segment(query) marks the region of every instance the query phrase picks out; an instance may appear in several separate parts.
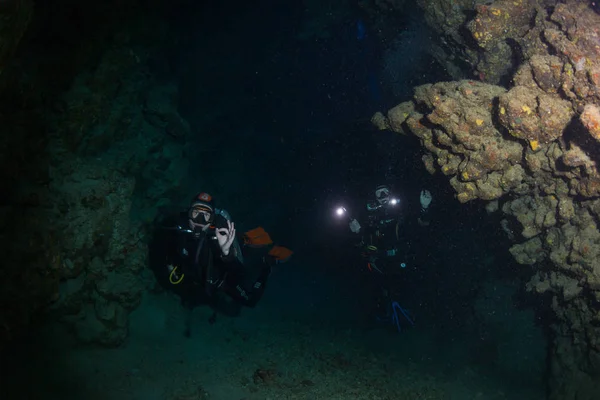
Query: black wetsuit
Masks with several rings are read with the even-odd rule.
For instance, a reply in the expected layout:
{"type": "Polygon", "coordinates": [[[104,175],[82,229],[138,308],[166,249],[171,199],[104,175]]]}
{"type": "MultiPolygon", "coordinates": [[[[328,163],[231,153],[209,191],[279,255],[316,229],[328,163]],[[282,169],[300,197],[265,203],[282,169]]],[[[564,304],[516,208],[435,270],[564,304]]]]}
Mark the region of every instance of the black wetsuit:
{"type": "MultiPolygon", "coordinates": [[[[191,231],[188,225],[187,214],[183,213],[170,224],[161,224],[151,258],[154,270],[161,284],[179,294],[184,302],[191,306],[212,303],[218,293],[225,293],[241,305],[253,307],[262,296],[271,270],[269,260],[261,249],[248,248],[240,244],[240,239],[236,239],[228,256],[223,256],[216,237],[214,226],[206,231],[196,232],[191,231]],[[173,272],[174,267],[178,268],[173,272]]],[[[225,218],[217,214],[214,225],[218,227],[227,226],[225,218]]]]}
{"type": "MultiPolygon", "coordinates": [[[[414,249],[411,249],[411,237],[407,234],[406,230],[414,229],[414,221],[408,225],[403,212],[399,210],[399,206],[390,204],[380,205],[376,202],[367,204],[366,213],[362,219],[366,224],[360,232],[363,248],[370,246],[376,247],[377,251],[368,251],[368,254],[377,258],[383,264],[381,268],[392,266],[395,271],[402,263],[410,263],[415,259],[414,249]]],[[[429,221],[427,209],[421,208],[418,220],[419,224],[427,225],[429,221]]]]}
{"type": "Polygon", "coordinates": [[[386,315],[390,300],[398,295],[395,289],[400,286],[401,280],[405,278],[404,266],[410,256],[408,239],[403,226],[404,216],[397,206],[391,204],[381,205],[377,203],[368,203],[366,209],[366,214],[362,219],[365,224],[359,234],[361,236],[360,249],[366,264],[365,272],[370,276],[366,279],[371,282],[375,304],[374,314],[380,316],[386,315]]]}
{"type": "Polygon", "coordinates": [[[411,223],[405,219],[399,204],[394,205],[389,203],[382,205],[375,202],[367,204],[366,215],[361,216],[364,225],[359,234],[361,238],[360,248],[367,267],[363,270],[370,276],[366,279],[373,284],[372,289],[375,302],[375,314],[380,318],[389,314],[389,307],[392,301],[399,301],[405,296],[400,288],[405,287],[406,273],[413,270],[416,258],[415,249],[411,244],[411,235],[406,232],[414,228],[414,223],[418,221],[419,225],[429,223],[427,209],[421,208],[418,220],[411,223]]]}
{"type": "Polygon", "coordinates": [[[368,252],[378,259],[396,259],[400,257],[400,252],[404,250],[399,248],[400,240],[402,234],[401,227],[403,219],[403,215],[393,205],[379,205],[375,203],[367,205],[366,225],[362,233],[362,243],[366,246],[375,246],[378,250],[368,252]]]}

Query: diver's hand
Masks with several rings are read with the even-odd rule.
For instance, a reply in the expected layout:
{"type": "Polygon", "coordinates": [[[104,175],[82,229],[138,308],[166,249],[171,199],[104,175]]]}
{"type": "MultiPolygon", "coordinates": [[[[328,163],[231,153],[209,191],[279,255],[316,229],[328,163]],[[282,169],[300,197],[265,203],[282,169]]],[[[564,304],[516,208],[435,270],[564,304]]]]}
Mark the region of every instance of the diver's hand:
{"type": "Polygon", "coordinates": [[[420,201],[422,209],[425,210],[428,208],[432,200],[432,196],[431,193],[427,190],[422,190],[420,194],[420,201]]]}
{"type": "Polygon", "coordinates": [[[356,219],[353,219],[349,224],[350,230],[354,233],[359,233],[361,228],[360,224],[359,223],[356,219]]]}
{"type": "Polygon", "coordinates": [[[233,222],[227,221],[228,228],[220,228],[216,229],[216,234],[217,240],[223,255],[228,256],[232,245],[235,238],[235,227],[233,222]]]}

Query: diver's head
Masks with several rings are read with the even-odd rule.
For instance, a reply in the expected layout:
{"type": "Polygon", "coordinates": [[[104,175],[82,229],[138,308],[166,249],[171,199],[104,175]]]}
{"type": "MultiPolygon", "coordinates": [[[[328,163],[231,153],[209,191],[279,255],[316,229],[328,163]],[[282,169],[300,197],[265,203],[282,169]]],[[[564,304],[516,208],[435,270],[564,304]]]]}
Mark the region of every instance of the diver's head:
{"type": "Polygon", "coordinates": [[[386,205],[389,203],[390,199],[390,190],[389,186],[385,185],[379,185],[375,190],[375,195],[376,199],[380,206],[381,205],[386,205]]]}
{"type": "Polygon", "coordinates": [[[214,221],[215,213],[214,200],[213,202],[212,196],[204,192],[197,195],[192,199],[188,213],[188,219],[191,230],[198,231],[206,231],[214,221]]]}

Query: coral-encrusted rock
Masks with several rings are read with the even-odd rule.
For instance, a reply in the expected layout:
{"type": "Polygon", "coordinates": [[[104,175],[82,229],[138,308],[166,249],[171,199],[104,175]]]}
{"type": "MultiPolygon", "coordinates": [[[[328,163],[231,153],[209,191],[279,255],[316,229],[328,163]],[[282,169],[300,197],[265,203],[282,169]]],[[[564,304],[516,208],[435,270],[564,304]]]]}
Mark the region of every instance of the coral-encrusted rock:
{"type": "Polygon", "coordinates": [[[580,147],[573,143],[572,142],[571,148],[564,153],[561,158],[563,162],[566,166],[573,167],[584,167],[587,172],[591,173],[595,167],[595,163],[585,151],[580,147]]]}
{"type": "Polygon", "coordinates": [[[540,238],[537,237],[520,244],[514,245],[509,249],[511,253],[515,259],[519,264],[523,264],[532,265],[544,259],[545,256],[540,238]]]}
{"type": "Polygon", "coordinates": [[[420,1],[429,22],[435,23],[455,57],[468,61],[482,80],[495,79],[509,66],[518,70],[507,89],[468,81],[437,83],[416,88],[414,101],[401,105],[405,110],[413,107],[414,111],[400,114],[399,124],[402,130],[419,138],[426,152],[422,159],[429,172],[441,172],[447,177],[461,202],[477,199],[497,200],[507,218],[503,228],[513,241],[522,241],[510,249],[517,262],[534,266],[535,275],[527,287],[534,292],[548,294],[552,299],[554,341],[550,353],[551,376],[549,399],[554,400],[597,400],[600,392],[600,309],[600,174],[598,170],[600,142],[600,14],[587,2],[576,0],[495,1],[488,5],[465,1],[420,1]],[[460,28],[467,26],[478,45],[475,49],[461,38],[460,28]],[[511,65],[506,56],[509,52],[515,56],[523,65],[511,65]],[[474,16],[470,23],[465,20],[466,9],[474,16]],[[511,229],[514,220],[519,221],[522,229],[511,229]],[[524,8],[521,14],[509,11],[520,7],[524,8]]]}
{"type": "Polygon", "coordinates": [[[556,216],[556,212],[558,205],[558,199],[553,195],[541,197],[522,196],[504,204],[502,209],[504,213],[515,216],[521,225],[523,229],[521,233],[524,238],[530,238],[536,236],[546,229],[552,227],[557,223],[556,216]]]}
{"type": "Polygon", "coordinates": [[[138,306],[141,298],[143,287],[139,278],[127,272],[112,272],[107,274],[105,278],[96,283],[96,288],[99,294],[105,299],[116,302],[125,308],[131,310],[138,306]]]}
{"type": "Polygon", "coordinates": [[[389,110],[386,125],[398,133],[408,130],[422,141],[423,145],[432,155],[422,158],[430,173],[438,168],[444,174],[452,177],[450,183],[456,189],[458,201],[465,202],[478,198],[488,200],[495,199],[520,185],[525,175],[524,169],[518,164],[522,157],[523,147],[513,140],[506,140],[495,127],[492,114],[494,101],[506,91],[502,88],[478,82],[467,81],[418,86],[415,91],[415,102],[405,102],[389,110]],[[428,110],[425,115],[415,111],[415,103],[423,110],[428,110]]]}
{"type": "Polygon", "coordinates": [[[542,143],[548,143],[560,137],[573,115],[570,102],[548,94],[542,91],[522,86],[518,86],[500,96],[499,120],[509,131],[512,136],[531,142],[542,143]]]}
{"type": "Polygon", "coordinates": [[[389,129],[389,125],[386,117],[380,112],[376,112],[371,119],[371,123],[375,126],[380,130],[385,130],[389,129]]]}
{"type": "Polygon", "coordinates": [[[529,28],[529,22],[534,10],[529,5],[530,1],[524,0],[515,1],[513,0],[499,0],[490,5],[475,5],[476,17],[466,25],[471,32],[473,37],[482,48],[488,48],[497,42],[504,41],[508,37],[521,37],[529,28]]]}
{"type": "Polygon", "coordinates": [[[178,88],[174,85],[167,85],[154,88],[149,92],[145,103],[144,112],[144,116],[149,123],[160,129],[164,129],[165,133],[174,138],[182,138],[189,135],[190,129],[189,123],[179,115],[176,107],[177,103],[177,96],[178,88]]]}
{"type": "Polygon", "coordinates": [[[410,115],[414,110],[414,104],[411,102],[405,102],[396,106],[389,110],[387,114],[388,128],[396,132],[400,133],[404,133],[403,126],[410,115]]]}
{"type": "Polygon", "coordinates": [[[571,0],[565,3],[558,3],[551,16],[551,20],[558,25],[559,29],[548,28],[544,32],[544,37],[558,55],[567,61],[563,73],[562,92],[579,107],[585,104],[600,101],[600,92],[598,88],[600,81],[600,15],[590,10],[588,2],[579,2],[571,0]]]}
{"type": "Polygon", "coordinates": [[[524,86],[533,89],[541,89],[545,92],[551,94],[557,93],[562,85],[562,74],[564,66],[564,62],[559,57],[550,55],[533,55],[530,59],[523,64],[518,70],[513,80],[515,86],[524,86]]]}
{"type": "Polygon", "coordinates": [[[139,261],[134,250],[131,255],[126,250],[137,248],[132,243],[139,239],[130,226],[130,211],[134,180],[109,169],[110,165],[74,162],[69,166],[74,169],[70,175],[66,170],[63,176],[55,178],[51,194],[65,202],[65,207],[57,207],[56,211],[62,218],[56,227],[60,232],[64,260],[56,270],[63,279],[60,288],[60,296],[54,308],[58,313],[66,315],[62,320],[70,325],[77,337],[86,342],[96,342],[106,345],[118,345],[127,335],[127,313],[137,306],[141,297],[142,285],[141,280],[135,272],[139,269],[139,261]],[[96,314],[88,314],[91,308],[95,310],[96,314]],[[74,280],[80,284],[74,286],[74,280]]]}
{"type": "Polygon", "coordinates": [[[564,176],[569,178],[569,190],[570,194],[577,195],[589,198],[600,195],[600,176],[598,169],[597,162],[590,157],[591,156],[575,143],[570,143],[570,149],[565,152],[560,159],[564,166],[572,168],[564,176]]]}
{"type": "Polygon", "coordinates": [[[61,319],[66,322],[74,328],[74,333],[79,340],[85,343],[101,344],[110,347],[117,346],[123,343],[127,335],[128,329],[128,312],[116,303],[104,303],[100,305],[96,301],[95,305],[91,304],[86,304],[80,313],[74,316],[66,316],[61,319]]]}
{"type": "Polygon", "coordinates": [[[593,104],[587,104],[584,109],[580,117],[581,123],[585,126],[589,133],[595,140],[600,142],[600,108],[593,104]]]}

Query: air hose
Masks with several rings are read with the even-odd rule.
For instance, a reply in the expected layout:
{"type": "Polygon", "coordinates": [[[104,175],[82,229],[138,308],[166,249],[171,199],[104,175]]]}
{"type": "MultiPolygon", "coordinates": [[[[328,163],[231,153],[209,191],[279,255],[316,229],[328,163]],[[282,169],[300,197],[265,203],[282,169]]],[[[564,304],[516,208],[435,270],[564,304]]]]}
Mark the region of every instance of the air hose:
{"type": "Polygon", "coordinates": [[[175,266],[172,270],[169,276],[169,280],[171,284],[175,285],[180,283],[183,279],[184,278],[184,274],[180,274],[182,275],[178,278],[180,279],[174,279],[174,276],[178,267],[175,266]]]}

